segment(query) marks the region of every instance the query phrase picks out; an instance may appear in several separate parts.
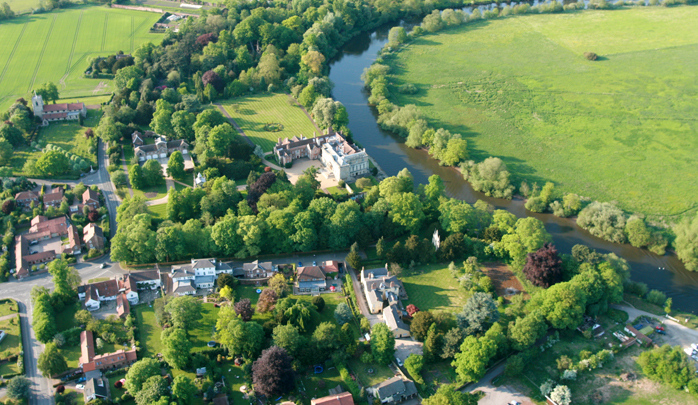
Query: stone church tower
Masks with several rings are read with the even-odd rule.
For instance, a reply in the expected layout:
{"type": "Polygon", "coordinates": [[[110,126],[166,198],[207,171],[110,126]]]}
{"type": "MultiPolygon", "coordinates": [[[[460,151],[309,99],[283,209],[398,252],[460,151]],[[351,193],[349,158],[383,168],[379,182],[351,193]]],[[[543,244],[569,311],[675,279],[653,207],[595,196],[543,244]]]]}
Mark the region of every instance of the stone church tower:
{"type": "Polygon", "coordinates": [[[43,117],[44,111],[44,104],[43,99],[41,95],[37,95],[35,91],[33,98],[32,96],[32,105],[34,114],[40,119],[44,118],[43,117]]]}

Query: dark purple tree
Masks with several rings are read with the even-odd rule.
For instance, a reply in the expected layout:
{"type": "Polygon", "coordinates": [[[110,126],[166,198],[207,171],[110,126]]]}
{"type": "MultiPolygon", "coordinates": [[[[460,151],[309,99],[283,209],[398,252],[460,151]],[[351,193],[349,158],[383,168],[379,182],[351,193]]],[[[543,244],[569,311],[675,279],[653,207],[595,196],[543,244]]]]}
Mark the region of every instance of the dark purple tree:
{"type": "Polygon", "coordinates": [[[222,79],[219,77],[217,73],[212,70],[208,70],[210,71],[205,72],[202,78],[202,83],[205,88],[210,83],[218,93],[222,93],[225,85],[222,79]]]}
{"type": "Polygon", "coordinates": [[[409,304],[406,308],[406,310],[408,314],[410,317],[414,317],[415,316],[413,315],[421,310],[416,306],[413,304],[409,304]]]}
{"type": "Polygon", "coordinates": [[[85,137],[88,139],[92,138],[94,136],[94,132],[91,128],[87,128],[85,132],[85,137]]]}
{"type": "Polygon", "coordinates": [[[8,215],[15,210],[16,206],[16,203],[14,199],[9,199],[5,201],[4,201],[2,205],[2,212],[6,215],[8,215]]]}
{"type": "Polygon", "coordinates": [[[95,210],[90,210],[87,216],[89,221],[94,223],[98,221],[100,217],[100,213],[95,210]]]}
{"type": "Polygon", "coordinates": [[[256,307],[260,313],[265,313],[274,309],[274,307],[278,299],[278,296],[274,289],[269,288],[265,288],[261,293],[256,307]]]}
{"type": "Polygon", "coordinates": [[[292,359],[288,354],[286,350],[277,346],[273,346],[262,352],[261,357],[253,363],[252,367],[253,381],[255,391],[260,394],[272,399],[289,392],[294,388],[295,382],[295,377],[292,365],[292,359]]]}
{"type": "Polygon", "coordinates": [[[540,287],[547,288],[561,281],[562,281],[562,262],[554,245],[548,243],[535,252],[528,254],[526,264],[523,271],[527,279],[533,284],[540,287]]]}
{"type": "Polygon", "coordinates": [[[247,198],[249,206],[256,212],[256,205],[262,195],[266,192],[268,188],[272,186],[276,179],[276,174],[272,172],[268,173],[263,173],[252,185],[249,189],[247,198]]]}
{"type": "Polygon", "coordinates": [[[252,319],[254,312],[253,308],[251,306],[251,302],[249,298],[244,298],[234,304],[235,313],[240,316],[242,320],[246,322],[252,319]]]}
{"type": "Polygon", "coordinates": [[[206,33],[208,34],[199,35],[201,36],[197,37],[196,42],[202,48],[206,46],[210,42],[216,42],[218,38],[216,34],[214,33],[206,33]]]}

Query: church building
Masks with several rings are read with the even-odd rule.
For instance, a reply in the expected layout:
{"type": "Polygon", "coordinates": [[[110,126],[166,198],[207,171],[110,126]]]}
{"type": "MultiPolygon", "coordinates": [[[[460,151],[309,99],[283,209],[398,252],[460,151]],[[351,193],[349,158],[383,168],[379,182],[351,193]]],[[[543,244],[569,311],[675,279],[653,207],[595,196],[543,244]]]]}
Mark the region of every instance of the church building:
{"type": "Polygon", "coordinates": [[[78,120],[81,115],[84,119],[88,113],[84,103],[72,103],[50,104],[44,104],[42,96],[35,93],[32,99],[32,105],[35,116],[41,119],[43,126],[48,126],[50,122],[56,121],[73,120],[78,120]]]}

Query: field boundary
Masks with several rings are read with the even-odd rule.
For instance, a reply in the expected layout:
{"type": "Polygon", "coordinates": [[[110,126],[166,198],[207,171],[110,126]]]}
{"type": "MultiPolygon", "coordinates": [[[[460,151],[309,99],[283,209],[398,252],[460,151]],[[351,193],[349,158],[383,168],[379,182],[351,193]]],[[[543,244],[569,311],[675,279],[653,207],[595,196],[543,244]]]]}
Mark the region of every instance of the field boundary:
{"type": "Polygon", "coordinates": [[[43,46],[36,66],[35,71],[29,86],[27,92],[30,92],[34,86],[34,84],[44,56],[46,48],[51,37],[52,31],[54,27],[57,16],[57,13],[53,18],[47,35],[43,46]]]}
{"type": "Polygon", "coordinates": [[[4,68],[2,72],[2,74],[0,74],[0,84],[4,78],[7,71],[19,45],[26,29],[26,27],[28,23],[24,23],[22,30],[19,36],[4,68]]]}

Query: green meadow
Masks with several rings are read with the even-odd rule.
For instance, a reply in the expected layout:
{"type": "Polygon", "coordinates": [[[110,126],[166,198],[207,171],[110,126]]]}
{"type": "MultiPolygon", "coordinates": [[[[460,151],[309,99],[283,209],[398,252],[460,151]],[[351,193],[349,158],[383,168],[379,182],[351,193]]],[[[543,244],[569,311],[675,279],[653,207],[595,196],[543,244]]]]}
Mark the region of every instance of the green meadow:
{"type": "Polygon", "coordinates": [[[471,158],[480,161],[490,156],[500,156],[508,165],[517,184],[522,178],[542,184],[552,180],[561,190],[603,201],[617,201],[624,210],[656,216],[675,216],[695,208],[698,201],[698,124],[696,116],[698,109],[698,7],[638,7],[628,10],[567,12],[563,14],[529,15],[480,21],[418,38],[390,61],[394,99],[399,105],[416,104],[425,114],[430,124],[461,134],[467,139],[471,158]],[[397,86],[410,82],[420,89],[415,95],[398,94],[397,86]],[[582,55],[592,51],[601,57],[596,61],[589,61],[582,55]]]}
{"type": "Polygon", "coordinates": [[[254,143],[260,145],[266,153],[271,151],[279,138],[289,138],[302,135],[309,138],[319,134],[318,130],[299,105],[285,94],[262,93],[228,100],[221,103],[227,112],[254,143]],[[265,130],[265,125],[270,123],[283,124],[283,130],[275,132],[265,130]]]}
{"type": "Polygon", "coordinates": [[[49,13],[22,16],[0,24],[0,108],[6,108],[19,97],[29,98],[32,89],[48,81],[54,82],[59,88],[61,98],[70,99],[108,94],[113,91],[110,79],[82,79],[82,73],[88,66],[88,58],[98,56],[106,56],[121,51],[128,54],[144,42],[159,42],[161,35],[148,33],[149,27],[160,17],[154,13],[86,6],[53,11],[49,13]]]}

